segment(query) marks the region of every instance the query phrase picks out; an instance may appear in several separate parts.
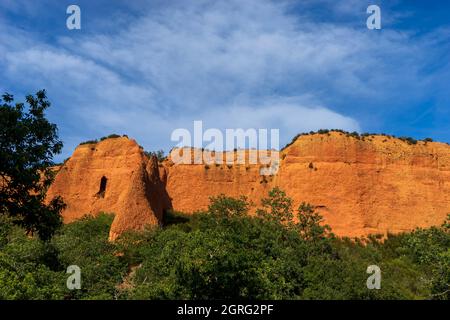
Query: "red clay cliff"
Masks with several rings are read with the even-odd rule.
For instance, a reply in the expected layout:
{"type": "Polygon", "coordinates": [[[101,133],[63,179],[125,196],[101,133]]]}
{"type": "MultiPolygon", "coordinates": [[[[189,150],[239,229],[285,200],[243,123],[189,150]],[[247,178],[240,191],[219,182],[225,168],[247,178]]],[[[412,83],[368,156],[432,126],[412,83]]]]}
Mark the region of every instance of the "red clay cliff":
{"type": "Polygon", "coordinates": [[[70,222],[87,214],[94,215],[102,211],[116,213],[109,237],[113,240],[124,231],[130,229],[140,230],[146,225],[161,225],[164,210],[171,209],[188,213],[207,208],[209,197],[223,193],[230,196],[246,195],[257,206],[270,189],[279,185],[294,201],[295,206],[304,201],[314,204],[338,236],[364,236],[377,233],[398,233],[416,228],[442,224],[450,210],[450,146],[443,143],[418,141],[415,145],[399,139],[379,135],[357,138],[341,132],[331,132],[327,134],[302,135],[280,152],[280,168],[274,176],[260,176],[261,165],[249,164],[210,164],[174,164],[170,159],[158,164],[155,158],[148,158],[136,142],[125,137],[107,139],[94,144],[79,145],[70,159],[61,167],[48,193],[48,197],[61,195],[68,206],[63,213],[64,222],[70,222]]]}

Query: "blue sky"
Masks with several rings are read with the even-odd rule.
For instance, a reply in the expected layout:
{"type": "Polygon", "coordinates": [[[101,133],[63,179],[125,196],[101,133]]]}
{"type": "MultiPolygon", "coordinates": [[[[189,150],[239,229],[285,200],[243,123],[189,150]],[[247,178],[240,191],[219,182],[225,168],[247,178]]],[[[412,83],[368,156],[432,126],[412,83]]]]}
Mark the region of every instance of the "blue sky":
{"type": "Polygon", "coordinates": [[[169,1],[82,1],[44,0],[38,1],[0,0],[0,91],[13,93],[19,101],[27,94],[45,88],[53,105],[48,112],[49,118],[58,125],[65,147],[60,159],[67,157],[79,142],[113,133],[126,134],[135,139],[148,150],[164,149],[168,151],[175,143],[170,141],[170,133],[177,128],[192,129],[194,120],[203,120],[205,128],[280,128],[281,146],[288,142],[296,133],[324,128],[340,128],[352,131],[385,133],[450,142],[450,3],[439,1],[415,1],[316,0],[294,1],[287,0],[169,1]],[[382,30],[366,29],[366,8],[371,4],[379,4],[382,14],[382,30]],[[75,3],[81,7],[81,30],[67,30],[66,25],[66,7],[75,3]]]}

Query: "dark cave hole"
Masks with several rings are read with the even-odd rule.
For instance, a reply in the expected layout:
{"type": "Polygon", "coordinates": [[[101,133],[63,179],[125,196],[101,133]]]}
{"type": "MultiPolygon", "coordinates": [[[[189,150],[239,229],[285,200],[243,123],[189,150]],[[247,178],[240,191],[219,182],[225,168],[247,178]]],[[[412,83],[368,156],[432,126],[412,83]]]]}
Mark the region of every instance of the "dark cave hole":
{"type": "Polygon", "coordinates": [[[107,179],[104,175],[101,179],[100,184],[100,188],[98,193],[96,194],[100,197],[104,198],[107,184],[107,179]]]}

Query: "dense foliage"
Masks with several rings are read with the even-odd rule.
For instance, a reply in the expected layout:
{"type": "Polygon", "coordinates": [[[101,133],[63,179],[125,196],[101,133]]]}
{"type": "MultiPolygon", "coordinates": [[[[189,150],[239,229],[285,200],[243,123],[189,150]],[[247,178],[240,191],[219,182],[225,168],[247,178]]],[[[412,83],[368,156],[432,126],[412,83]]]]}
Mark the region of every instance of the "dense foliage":
{"type": "Polygon", "coordinates": [[[280,190],[275,188],[263,202],[256,216],[247,215],[250,206],[245,198],[233,199],[223,195],[213,198],[208,211],[187,215],[171,213],[165,217],[165,227],[126,234],[113,243],[108,242],[108,230],[114,216],[101,213],[97,218],[88,217],[62,227],[51,241],[43,242],[35,237],[26,236],[24,230],[14,225],[4,216],[0,225],[0,299],[213,299],[217,298],[272,299],[450,299],[450,219],[440,227],[419,230],[395,236],[391,235],[382,241],[376,237],[365,239],[340,239],[333,235],[312,206],[303,203],[294,213],[291,200],[280,190]],[[382,270],[381,290],[366,288],[367,266],[377,264],[382,270]],[[70,265],[77,265],[81,268],[82,290],[68,290],[66,268],[70,265]]]}
{"type": "Polygon", "coordinates": [[[38,91],[35,96],[31,95],[26,96],[27,107],[22,103],[15,103],[12,95],[4,94],[0,100],[0,215],[10,217],[12,222],[23,227],[30,233],[36,233],[43,239],[49,239],[61,224],[60,210],[65,206],[60,198],[56,198],[48,203],[44,203],[46,190],[52,182],[53,174],[51,169],[53,156],[61,151],[62,143],[58,138],[56,125],[49,122],[44,115],[50,104],[46,97],[45,91],[38,91]]]}

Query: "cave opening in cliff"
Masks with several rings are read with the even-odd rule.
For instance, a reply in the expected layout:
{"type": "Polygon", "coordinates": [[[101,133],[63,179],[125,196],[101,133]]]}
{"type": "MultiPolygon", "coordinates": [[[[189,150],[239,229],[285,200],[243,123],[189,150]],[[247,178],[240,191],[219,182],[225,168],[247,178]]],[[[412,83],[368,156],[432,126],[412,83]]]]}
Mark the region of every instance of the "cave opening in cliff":
{"type": "Polygon", "coordinates": [[[107,184],[107,180],[109,180],[104,176],[103,176],[100,181],[100,188],[98,193],[97,194],[99,197],[104,198],[107,184]]]}

